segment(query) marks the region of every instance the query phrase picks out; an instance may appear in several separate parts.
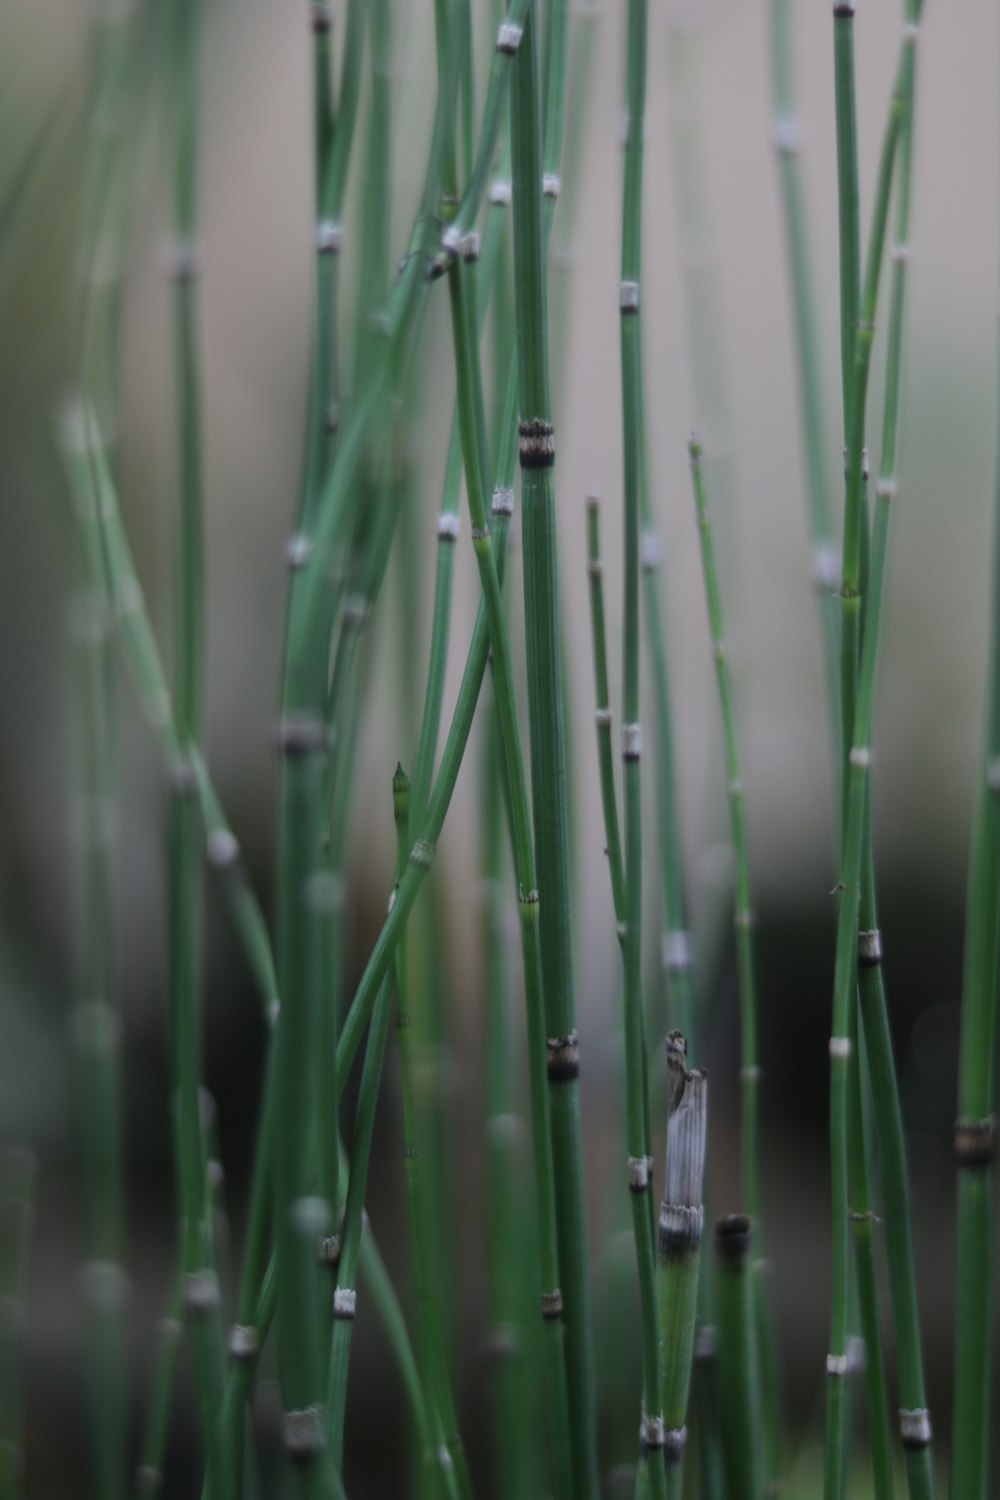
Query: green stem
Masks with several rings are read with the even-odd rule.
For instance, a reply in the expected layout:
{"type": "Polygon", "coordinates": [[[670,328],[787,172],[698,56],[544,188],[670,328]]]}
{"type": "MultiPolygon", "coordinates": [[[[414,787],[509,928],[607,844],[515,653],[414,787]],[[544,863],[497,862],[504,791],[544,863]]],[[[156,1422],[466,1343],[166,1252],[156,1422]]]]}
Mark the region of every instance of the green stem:
{"type": "Polygon", "coordinates": [[[587,523],[589,593],[596,704],[595,715],[602,808],[614,914],[619,933],[623,935],[625,924],[625,882],[614,775],[612,739],[612,718],[608,677],[603,594],[603,561],[600,549],[599,526],[599,502],[597,496],[588,496],[587,523]]]}
{"type": "MultiPolygon", "coordinates": [[[[577,1049],[572,954],[568,816],[554,497],[555,445],[548,380],[547,309],[542,206],[542,135],[538,91],[536,6],[530,4],[513,73],[511,96],[516,337],[518,356],[526,628],[534,833],[542,904],[541,927],[542,968],[547,1035],[561,1047],[577,1049]]],[[[577,1067],[554,1076],[551,1085],[552,1141],[556,1183],[560,1276],[565,1312],[567,1375],[575,1492],[585,1500],[595,1500],[597,1480],[592,1339],[588,1286],[579,1093],[577,1067]]],[[[548,171],[551,139],[561,136],[561,70],[551,69],[547,103],[545,166],[548,171]]],[[[550,58],[559,56],[558,36],[550,32],[550,58]]],[[[551,9],[560,14],[563,6],[556,0],[551,9]]]]}
{"type": "Polygon", "coordinates": [[[750,1267],[753,1231],[750,1218],[736,1214],[719,1222],[714,1235],[717,1263],[716,1290],[718,1333],[718,1382],[722,1423],[723,1451],[729,1500],[762,1500],[764,1488],[763,1428],[755,1348],[753,1298],[750,1267]]]}
{"type": "Polygon", "coordinates": [[[452,266],[450,285],[460,426],[473,541],[485,608],[507,784],[509,789],[516,879],[518,884],[529,1035],[529,1065],[543,1279],[542,1309],[549,1332],[547,1336],[550,1416],[556,1489],[559,1497],[570,1494],[571,1449],[567,1427],[566,1395],[561,1366],[563,1356],[562,1309],[566,1292],[559,1292],[558,1239],[555,1212],[559,1183],[553,1184],[554,1152],[549,1156],[550,1112],[542,1070],[547,1056],[549,1079],[576,1070],[575,1042],[554,1047],[545,1025],[540,934],[542,918],[536,875],[527,787],[518,731],[512,661],[491,530],[486,513],[487,465],[483,437],[486,426],[473,313],[464,262],[452,266]]]}
{"type": "MultiPolygon", "coordinates": [[[[789,0],[770,0],[771,67],[774,137],[782,201],[798,368],[798,387],[812,550],[812,576],[821,618],[828,701],[831,705],[834,745],[839,747],[839,663],[837,610],[834,594],[837,581],[837,556],[827,488],[823,413],[816,326],[800,169],[801,127],[795,111],[789,0]]],[[[839,778],[839,752],[835,761],[839,778]]]]}
{"type": "Polygon", "coordinates": [[[625,823],[624,1004],[628,1172],[641,1308],[644,1400],[643,1432],[650,1491],[653,1498],[666,1495],[662,1451],[661,1375],[656,1295],[646,1043],[642,995],[642,854],[639,559],[642,440],[641,344],[639,323],[642,213],[642,143],[645,110],[647,15],[646,0],[629,0],[627,39],[627,121],[622,219],[620,325],[624,468],[624,620],[622,752],[625,823]]]}
{"type": "MultiPolygon", "coordinates": [[[[885,544],[884,527],[875,529],[867,572],[869,597],[865,601],[862,659],[858,668],[861,609],[862,563],[867,546],[864,464],[865,401],[892,178],[902,118],[903,63],[895,83],[882,145],[871,230],[855,329],[843,352],[851,364],[843,373],[846,410],[846,481],[842,605],[841,727],[845,745],[842,781],[844,830],[841,857],[841,905],[838,924],[830,1059],[830,1119],[832,1230],[832,1283],[824,1489],[826,1500],[838,1500],[843,1492],[848,1291],[849,1195],[856,1199],[856,1212],[866,1213],[865,1165],[860,1134],[860,1084],[851,1076],[856,1070],[857,933],[867,809],[868,747],[885,544]]],[[[838,121],[841,115],[841,94],[849,88],[850,100],[842,109],[853,118],[853,79],[840,76],[851,72],[850,17],[836,6],[838,121]]],[[[871,1273],[866,1267],[865,1235],[861,1234],[861,1292],[870,1374],[880,1360],[871,1273]]],[[[855,227],[849,215],[841,220],[842,255],[851,258],[855,227]]],[[[882,1401],[876,1401],[872,1415],[881,1424],[875,1451],[884,1451],[882,1401]]],[[[880,1472],[881,1493],[887,1494],[892,1480],[883,1456],[880,1472]]]]}
{"type": "Polygon", "coordinates": [[[0,1377],[0,1495],[5,1500],[15,1500],[23,1493],[24,1440],[24,1390],[23,1375],[26,1292],[36,1206],[38,1162],[33,1152],[24,1147],[9,1146],[0,1161],[0,1377]]]}
{"type": "Polygon", "coordinates": [[[666,1182],[659,1220],[657,1285],[661,1347],[662,1394],[667,1488],[669,1496],[681,1496],[687,1413],[695,1335],[701,1241],[704,1212],[702,1197],[708,1098],[707,1074],[685,1069],[685,1039],[675,1030],[667,1039],[669,1106],[666,1154],[666,1182]]]}
{"type": "Polygon", "coordinates": [[[995,1409],[991,1399],[991,1336],[996,1260],[993,1202],[993,1163],[996,1155],[995,1074],[998,1022],[997,981],[1000,958],[1000,640],[1000,436],[995,460],[992,581],[992,613],[987,676],[983,754],[976,792],[968,882],[955,1147],[958,1181],[957,1295],[954,1366],[955,1374],[951,1471],[953,1500],[984,1500],[989,1491],[991,1425],[995,1424],[995,1409]]]}

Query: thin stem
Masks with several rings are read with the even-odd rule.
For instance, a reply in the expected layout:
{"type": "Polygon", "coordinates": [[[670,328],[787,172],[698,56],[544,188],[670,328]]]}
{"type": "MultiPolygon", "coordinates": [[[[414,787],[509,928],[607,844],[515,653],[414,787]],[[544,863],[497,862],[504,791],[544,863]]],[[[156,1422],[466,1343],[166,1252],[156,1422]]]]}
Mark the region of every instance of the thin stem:
{"type": "Polygon", "coordinates": [[[735,717],[711,527],[703,477],[701,444],[692,436],[689,449],[712,652],[721,712],[730,824],[735,864],[735,921],[739,978],[741,1045],[740,1051],[742,1200],[755,1228],[756,1250],[759,1255],[760,1215],[758,1139],[758,1091],[760,1074],[757,1047],[757,1016],[752,937],[753,916],[745,823],[742,770],[737,741],[735,717]]]}
{"type": "MultiPolygon", "coordinates": [[[[848,1298],[849,1188],[856,1200],[866,1174],[860,1132],[859,1084],[851,1078],[856,1067],[857,934],[868,793],[869,738],[886,532],[876,526],[868,566],[861,665],[858,669],[858,643],[860,638],[862,563],[867,537],[863,455],[866,391],[893,171],[902,119],[902,71],[907,50],[895,83],[882,145],[871,230],[855,331],[850,343],[850,370],[844,372],[845,401],[848,405],[842,611],[841,722],[846,754],[842,779],[844,829],[841,856],[841,906],[839,911],[830,1056],[830,1120],[832,1229],[832,1285],[824,1487],[827,1500],[838,1500],[843,1491],[848,1298]]],[[[870,1367],[878,1360],[878,1334],[862,1235],[862,1312],[866,1317],[870,1367]]],[[[851,19],[835,8],[838,43],[838,103],[842,85],[840,71],[851,19]]],[[[849,256],[853,227],[842,220],[842,253],[849,256]]],[[[892,1482],[883,1459],[880,1482],[885,1494],[892,1482]]],[[[856,1203],[855,1212],[866,1213],[866,1203],[856,1203]]],[[[883,1424],[876,1401],[873,1416],[883,1424]]]]}
{"type": "Polygon", "coordinates": [[[996,1267],[993,1197],[993,1163],[996,1151],[995,1068],[998,1025],[997,977],[1000,960],[1000,664],[1000,436],[996,437],[994,494],[992,585],[992,613],[987,674],[983,755],[976,793],[968,883],[955,1148],[958,1177],[957,1291],[951,1493],[955,1500],[983,1500],[989,1492],[991,1426],[996,1417],[991,1397],[991,1331],[996,1267]]]}
{"type": "Polygon", "coordinates": [[[612,739],[612,717],[608,677],[603,594],[603,563],[599,539],[600,505],[597,496],[590,495],[587,502],[588,576],[596,704],[595,715],[602,808],[614,914],[620,935],[625,931],[625,882],[614,775],[612,739]]]}
{"type": "Polygon", "coordinates": [[[24,1147],[11,1146],[6,1149],[0,1162],[0,1376],[0,1495],[5,1500],[15,1500],[23,1492],[24,1426],[23,1345],[28,1271],[34,1227],[38,1164],[33,1152],[24,1147]]]}
{"type": "Polygon", "coordinates": [[[737,1215],[721,1220],[714,1232],[717,1270],[716,1283],[718,1334],[718,1376],[724,1457],[729,1500],[762,1500],[764,1487],[763,1430],[755,1348],[753,1298],[750,1267],[753,1229],[749,1217],[737,1215]]]}
{"type": "Polygon", "coordinates": [[[666,1039],[669,1101],[666,1153],[666,1181],[659,1219],[657,1287],[661,1346],[662,1398],[667,1490],[672,1499],[681,1495],[687,1411],[695,1336],[701,1239],[704,1213],[702,1194],[707,1117],[707,1075],[685,1069],[685,1039],[676,1030],[666,1039]]]}
{"type": "Polygon", "coordinates": [[[178,745],[171,773],[167,831],[167,887],[168,979],[172,1067],[175,1092],[175,1156],[181,1221],[181,1264],[186,1277],[184,1308],[192,1323],[195,1350],[199,1419],[210,1472],[223,1482],[215,1424],[222,1390],[222,1347],[218,1284],[199,1115],[201,972],[203,869],[196,776],[191,751],[201,740],[204,657],[203,630],[203,557],[201,405],[196,299],[197,21],[194,0],[181,0],[174,10],[175,84],[176,88],[174,201],[175,265],[175,357],[179,466],[179,515],[175,562],[175,687],[178,745]]]}
{"type": "Polygon", "coordinates": [[[628,1173],[640,1295],[644,1398],[643,1431],[651,1496],[666,1495],[662,1452],[661,1372],[656,1299],[646,1047],[642,994],[642,847],[639,598],[640,482],[642,451],[641,343],[639,326],[642,211],[642,143],[645,110],[647,13],[645,0],[629,0],[627,36],[627,118],[622,216],[620,330],[624,468],[624,619],[622,752],[625,823],[624,1004],[628,1173]]]}
{"type": "MultiPolygon", "coordinates": [[[[771,71],[774,143],[781,191],[798,369],[797,383],[803,439],[812,554],[812,575],[821,619],[828,701],[831,705],[834,745],[839,748],[839,663],[837,611],[835,598],[837,559],[827,486],[817,334],[800,167],[802,132],[795,105],[789,0],[770,0],[771,71]]],[[[839,778],[839,749],[834,764],[839,778]]]]}
{"type": "Polygon", "coordinates": [[[161,1493],[163,1484],[163,1466],[167,1443],[170,1413],[174,1392],[177,1360],[181,1334],[182,1286],[179,1278],[172,1292],[168,1310],[156,1325],[149,1399],[145,1426],[140,1446],[134,1489],[136,1500],[161,1493]]]}
{"type": "MultiPolygon", "coordinates": [[[[547,345],[547,308],[542,205],[542,126],[538,87],[537,47],[538,13],[534,4],[529,7],[513,73],[511,94],[516,342],[518,361],[524,550],[525,606],[534,832],[542,904],[541,945],[547,1035],[559,1045],[576,1048],[569,868],[569,832],[554,499],[555,439],[551,416],[547,345]]],[[[572,1438],[574,1490],[585,1500],[595,1500],[597,1479],[592,1341],[588,1286],[579,1093],[576,1066],[554,1077],[550,1086],[553,1154],[556,1180],[560,1277],[565,1309],[567,1380],[572,1438]]],[[[559,65],[561,0],[553,0],[548,73],[544,169],[553,172],[550,155],[561,139],[562,70],[559,65]]]]}
{"type": "Polygon", "coordinates": [[[483,440],[485,416],[473,318],[464,262],[452,266],[450,285],[460,426],[473,541],[485,607],[507,784],[509,789],[515,868],[519,898],[529,1035],[529,1065],[543,1279],[542,1310],[551,1332],[547,1338],[550,1412],[556,1492],[563,1497],[570,1493],[571,1451],[566,1425],[566,1395],[562,1370],[562,1312],[564,1293],[559,1291],[555,1208],[559,1184],[553,1189],[554,1152],[549,1156],[550,1109],[543,1071],[548,1057],[548,1079],[576,1070],[575,1045],[554,1045],[547,1037],[542,1005],[542,969],[539,937],[541,918],[527,789],[518,728],[511,654],[491,532],[486,511],[487,471],[483,440]]]}

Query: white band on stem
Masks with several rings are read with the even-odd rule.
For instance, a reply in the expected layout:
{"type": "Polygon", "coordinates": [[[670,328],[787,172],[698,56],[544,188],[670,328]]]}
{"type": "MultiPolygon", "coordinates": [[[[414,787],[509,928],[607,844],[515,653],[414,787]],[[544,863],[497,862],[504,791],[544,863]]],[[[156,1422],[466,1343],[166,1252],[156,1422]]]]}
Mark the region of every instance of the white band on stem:
{"type": "Polygon", "coordinates": [[[787,155],[797,154],[802,149],[803,141],[803,131],[800,121],[792,116],[780,116],[774,120],[773,129],[773,144],[778,154],[787,155]]]}
{"type": "Polygon", "coordinates": [[[509,56],[514,55],[520,43],[524,29],[514,22],[504,21],[499,25],[496,47],[497,51],[509,56]]]}
{"type": "Polygon", "coordinates": [[[442,540],[457,541],[460,533],[460,519],[458,514],[453,512],[443,512],[439,517],[437,531],[438,538],[442,540]]]}
{"type": "Polygon", "coordinates": [[[512,201],[512,185],[509,180],[497,179],[492,182],[489,191],[489,203],[505,207],[510,205],[512,201]]]}
{"type": "Polygon", "coordinates": [[[830,541],[824,541],[817,544],[812,553],[811,576],[813,582],[817,587],[835,589],[840,579],[840,557],[837,547],[830,541]]]}
{"type": "Polygon", "coordinates": [[[846,1354],[842,1355],[828,1354],[826,1358],[826,1371],[829,1376],[838,1377],[842,1377],[846,1376],[848,1367],[848,1360],[846,1354]]]}
{"type": "Polygon", "coordinates": [[[333,1294],[333,1312],[335,1317],[342,1320],[351,1320],[355,1317],[357,1296],[355,1288],[337,1286],[333,1294]]]}
{"type": "Polygon", "coordinates": [[[658,1449],[664,1447],[665,1432],[664,1421],[662,1415],[652,1415],[644,1414],[642,1420],[640,1428],[640,1442],[644,1443],[647,1448],[658,1449]]]}
{"type": "Polygon", "coordinates": [[[462,236],[460,246],[462,257],[468,263],[477,261],[480,253],[480,237],[478,231],[472,230],[462,236]]]}
{"type": "Polygon", "coordinates": [[[259,1341],[256,1327],[237,1323],[232,1326],[229,1337],[228,1348],[230,1358],[235,1362],[247,1362],[256,1358],[259,1346],[259,1341]]]}
{"type": "Polygon", "coordinates": [[[877,499],[878,498],[890,501],[896,497],[898,485],[894,476],[887,476],[877,481],[875,491],[877,499]]]}
{"type": "Polygon", "coordinates": [[[832,1060],[845,1060],[850,1056],[852,1047],[851,1038],[847,1036],[831,1036],[829,1043],[829,1054],[832,1060]]]}
{"type": "Polygon", "coordinates": [[[622,281],[620,285],[620,312],[625,313],[633,313],[638,311],[639,305],[639,283],[635,281],[622,281]]]}
{"type": "Polygon", "coordinates": [[[636,761],[640,759],[642,747],[642,736],[641,725],[637,723],[623,724],[622,731],[622,756],[625,761],[636,761]]]}
{"type": "Polygon", "coordinates": [[[238,859],[240,851],[239,843],[235,836],[229,829],[221,828],[210,831],[206,842],[207,861],[216,868],[224,868],[233,864],[238,859]]]}
{"type": "Polygon", "coordinates": [[[900,1436],[904,1448],[920,1448],[928,1446],[932,1439],[932,1432],[929,1409],[899,1409],[900,1436]]]}
{"type": "Polygon", "coordinates": [[[292,571],[297,571],[303,568],[308,561],[311,554],[313,543],[309,537],[300,533],[295,533],[288,540],[286,544],[286,560],[289,567],[292,571]]]}
{"type": "Polygon", "coordinates": [[[324,1447],[323,1413],[319,1404],[302,1409],[285,1411],[283,1429],[285,1449],[293,1460],[301,1461],[314,1457],[324,1447]]]}
{"type": "Polygon", "coordinates": [[[203,1269],[186,1276],[183,1299],[185,1308],[193,1315],[206,1315],[218,1308],[221,1299],[220,1295],[219,1278],[213,1269],[203,1269]]]}
{"type": "Polygon", "coordinates": [[[670,972],[685,970],[692,965],[692,946],[690,934],[682,928],[664,932],[662,939],[662,961],[664,969],[670,972]]]}
{"type": "Polygon", "coordinates": [[[658,534],[653,529],[647,529],[641,534],[639,556],[640,566],[647,571],[655,570],[661,565],[662,557],[658,534]]]}
{"type": "Polygon", "coordinates": [[[900,243],[892,245],[890,249],[890,258],[893,263],[899,265],[907,263],[911,257],[911,249],[909,245],[900,243]]]}
{"type": "Polygon", "coordinates": [[[869,747],[865,746],[856,746],[851,748],[849,755],[849,763],[853,767],[860,770],[865,770],[869,769],[871,762],[871,752],[869,747]]]}
{"type": "Polygon", "coordinates": [[[543,176],[543,197],[554,200],[558,198],[561,186],[560,176],[555,173],[545,173],[543,176]]]}
{"type": "Polygon", "coordinates": [[[915,44],[919,36],[919,24],[914,21],[906,21],[902,27],[902,37],[904,44],[911,46],[915,44]]]}
{"type": "Polygon", "coordinates": [[[343,228],[341,222],[331,219],[323,219],[317,223],[315,241],[317,251],[321,254],[335,254],[341,250],[343,242],[343,228]]]}
{"type": "Polygon", "coordinates": [[[493,491],[492,500],[492,515],[497,516],[509,516],[513,515],[514,493],[512,489],[504,487],[498,487],[493,491]]]}
{"type": "Polygon", "coordinates": [[[612,716],[610,707],[598,707],[595,711],[595,720],[598,727],[611,726],[612,716]]]}
{"type": "Polygon", "coordinates": [[[636,1157],[628,1156],[628,1185],[631,1191],[645,1191],[650,1182],[653,1164],[653,1158],[649,1156],[636,1157]]]}

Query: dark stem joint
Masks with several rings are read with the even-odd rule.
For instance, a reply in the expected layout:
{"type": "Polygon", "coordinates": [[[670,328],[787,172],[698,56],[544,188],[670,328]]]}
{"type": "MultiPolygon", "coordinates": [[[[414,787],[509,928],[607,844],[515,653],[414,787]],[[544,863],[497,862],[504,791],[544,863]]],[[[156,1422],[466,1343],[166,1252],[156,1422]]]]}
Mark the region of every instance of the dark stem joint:
{"type": "Polygon", "coordinates": [[[554,426],[539,417],[519,424],[519,456],[522,469],[553,467],[555,460],[554,426]]]}
{"type": "Polygon", "coordinates": [[[835,20],[853,20],[855,12],[855,5],[854,0],[837,0],[833,7],[833,16],[835,20]]]}
{"type": "Polygon", "coordinates": [[[326,0],[315,0],[311,15],[312,29],[315,34],[322,34],[330,31],[332,24],[332,12],[326,0]]]}
{"type": "Polygon", "coordinates": [[[900,1435],[903,1448],[909,1451],[920,1451],[929,1447],[932,1440],[932,1433],[929,1410],[925,1408],[911,1410],[900,1409],[899,1413],[900,1435]]]}
{"type": "Polygon", "coordinates": [[[959,1169],[989,1167],[994,1160],[995,1145],[994,1119],[992,1116],[982,1120],[959,1119],[955,1127],[955,1151],[959,1169]]]}
{"type": "Polygon", "coordinates": [[[876,967],[881,963],[883,955],[880,929],[858,931],[858,963],[860,967],[876,967]]]}
{"type": "Polygon", "coordinates": [[[573,1030],[566,1037],[547,1038],[547,1074],[550,1082],[565,1082],[577,1080],[579,1074],[579,1048],[577,1031],[573,1030]]]}
{"type": "Polygon", "coordinates": [[[665,1463],[679,1463],[683,1456],[687,1435],[686,1426],[681,1428],[667,1430],[664,1434],[663,1450],[665,1463]]]}
{"type": "Polygon", "coordinates": [[[290,714],[279,721],[275,733],[275,740],[280,753],[288,758],[298,758],[321,752],[325,745],[325,736],[322,721],[314,714],[290,714]]]}
{"type": "Polygon", "coordinates": [[[333,1315],[336,1320],[345,1321],[353,1321],[356,1313],[356,1290],[353,1288],[337,1286],[333,1294],[333,1315]]]}
{"type": "Polygon", "coordinates": [[[316,1458],[324,1446],[323,1415],[319,1404],[285,1412],[283,1426],[284,1446],[292,1460],[298,1464],[304,1464],[316,1458]]]}
{"type": "Polygon", "coordinates": [[[540,1299],[542,1319],[546,1321],[552,1321],[561,1318],[563,1313],[563,1301],[561,1289],[557,1288],[551,1291],[541,1293],[540,1299]]]}

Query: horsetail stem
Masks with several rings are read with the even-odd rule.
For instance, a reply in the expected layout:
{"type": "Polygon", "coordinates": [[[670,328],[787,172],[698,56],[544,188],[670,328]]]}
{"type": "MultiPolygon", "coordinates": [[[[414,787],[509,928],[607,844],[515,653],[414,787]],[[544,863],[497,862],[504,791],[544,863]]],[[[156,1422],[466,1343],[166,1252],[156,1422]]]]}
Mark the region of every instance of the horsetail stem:
{"type": "MultiPolygon", "coordinates": [[[[857,1069],[856,1038],[857,933],[868,799],[869,740],[885,542],[884,528],[875,530],[867,575],[860,671],[857,652],[862,623],[861,606],[862,559],[867,549],[866,507],[863,487],[865,399],[892,179],[903,114],[904,76],[909,45],[905,39],[883,139],[867,255],[854,332],[844,352],[851,362],[843,377],[846,408],[846,484],[842,610],[841,703],[845,758],[842,780],[841,906],[839,911],[830,1058],[830,1116],[833,1259],[830,1350],[827,1358],[828,1396],[824,1483],[827,1500],[842,1495],[844,1458],[844,1374],[846,1370],[849,1192],[856,1200],[866,1172],[860,1138],[860,1087],[853,1075],[857,1069]]],[[[869,1246],[863,1219],[857,1219],[863,1301],[871,1375],[879,1358],[869,1246]]],[[[850,88],[843,112],[854,116],[847,7],[834,7],[837,32],[838,98],[850,88]]],[[[886,1456],[881,1392],[870,1388],[879,1429],[876,1453],[882,1452],[880,1491],[887,1494],[891,1483],[886,1456]]],[[[841,218],[842,254],[850,259],[857,226],[841,218]]],[[[855,1212],[866,1214],[866,1203],[855,1203],[855,1212]]],[[[849,177],[849,163],[842,163],[842,171],[849,177]]]]}
{"type": "MultiPolygon", "coordinates": [[[[550,7],[549,59],[544,158],[538,91],[538,10],[530,3],[513,71],[511,99],[515,306],[520,418],[519,439],[522,479],[526,635],[534,831],[542,907],[541,928],[542,971],[547,1034],[560,1045],[576,1047],[568,854],[568,817],[553,480],[555,443],[548,383],[547,310],[542,203],[542,170],[553,173],[552,154],[561,139],[562,74],[558,29],[562,0],[550,7]]],[[[557,1199],[560,1278],[565,1310],[567,1375],[575,1492],[586,1500],[595,1500],[597,1473],[594,1432],[594,1389],[586,1246],[578,1069],[555,1074],[550,1085],[553,1153],[557,1199]]]]}
{"type": "MultiPolygon", "coordinates": [[[[377,1102],[392,1011],[392,987],[387,979],[374,1009],[370,1025],[353,1132],[346,1203],[340,1226],[333,1305],[334,1325],[330,1348],[327,1409],[331,1456],[338,1471],[343,1467],[344,1423],[349,1362],[357,1293],[357,1276],[363,1216],[377,1102]]],[[[392,786],[397,838],[397,880],[403,871],[408,849],[410,782],[398,764],[392,786]]]]}
{"type": "Polygon", "coordinates": [[[962,1009],[955,1144],[958,1212],[953,1419],[951,1478],[953,1500],[982,1500],[989,1493],[991,1416],[991,1332],[995,1276],[995,1238],[993,1218],[993,1165],[996,1153],[995,1086],[998,957],[1000,950],[998,919],[1000,883],[1000,518],[1000,433],[995,435],[991,628],[989,642],[983,747],[974,807],[963,959],[962,1009]]]}
{"type": "Polygon", "coordinates": [[[193,1333],[200,1427],[210,1475],[224,1496],[226,1479],[216,1422],[222,1391],[223,1357],[219,1291],[199,1113],[203,874],[197,777],[192,752],[202,737],[204,660],[202,423],[197,311],[198,254],[196,245],[198,56],[196,8],[192,0],[181,0],[173,13],[175,82],[174,263],[176,412],[179,467],[179,507],[175,560],[175,698],[177,741],[170,777],[166,835],[168,956],[167,961],[172,1067],[175,1091],[175,1158],[181,1222],[181,1261],[186,1280],[183,1305],[193,1333]]]}
{"type": "Polygon", "coordinates": [[[550,1421],[553,1433],[555,1483],[559,1496],[570,1494],[570,1472],[574,1459],[566,1428],[566,1390],[563,1384],[561,1319],[562,1299],[556,1254],[561,1245],[553,1209],[558,1200],[558,1181],[552,1182],[555,1152],[549,1157],[550,1113],[542,1070],[547,1057],[549,1080],[576,1070],[575,1042],[558,1045],[554,1053],[542,1007],[543,988],[540,935],[541,916],[527,789],[517,721],[511,656],[491,530],[486,515],[486,457],[483,447],[485,417],[473,319],[464,262],[454,265],[449,275],[458,391],[458,407],[473,542],[484,602],[511,815],[513,850],[519,900],[529,1034],[529,1057],[543,1277],[542,1302],[552,1331],[547,1335],[550,1421]]]}
{"type": "Polygon", "coordinates": [[[745,1215],[731,1215],[718,1223],[713,1234],[716,1257],[716,1300],[718,1331],[718,1378],[723,1446],[728,1494],[732,1500],[762,1500],[764,1490],[763,1424],[755,1347],[753,1292],[751,1283],[752,1221],[745,1215]]]}
{"type": "Polygon", "coordinates": [[[800,414],[803,442],[812,553],[812,575],[821,617],[828,702],[831,706],[831,727],[835,748],[835,774],[839,779],[839,676],[838,627],[835,593],[839,560],[831,517],[827,481],[817,334],[800,166],[803,129],[796,113],[789,0],[770,0],[770,24],[773,137],[780,184],[796,346],[800,414]]]}
{"type": "Polygon", "coordinates": [[[664,1193],[659,1215],[657,1288],[661,1347],[662,1402],[667,1491],[670,1497],[681,1496],[688,1398],[693,1358],[703,1216],[702,1191],[707,1123],[707,1074],[686,1069],[686,1043],[680,1032],[672,1031],[666,1040],[669,1102],[664,1193]]]}
{"type": "Polygon", "coordinates": [[[642,141],[645,108],[647,9],[645,0],[629,0],[627,30],[627,112],[621,246],[621,280],[619,296],[624,468],[624,623],[622,755],[625,823],[624,1006],[628,1172],[640,1298],[644,1398],[642,1436],[651,1497],[665,1496],[660,1354],[657,1317],[646,1044],[641,981],[642,849],[639,599],[640,497],[642,448],[641,349],[639,335],[642,205],[642,141]]]}
{"type": "Polygon", "coordinates": [[[4,1500],[16,1500],[23,1490],[24,1438],[24,1414],[23,1349],[28,1269],[34,1228],[38,1170],[38,1162],[33,1152],[24,1146],[9,1146],[0,1159],[0,1493],[4,1500]]]}
{"type": "Polygon", "coordinates": [[[758,1135],[758,1091],[760,1076],[757,1048],[757,1018],[752,937],[753,918],[743,796],[742,768],[738,748],[732,688],[724,635],[722,609],[702,467],[702,447],[696,436],[688,443],[709,623],[710,638],[722,718],[726,775],[732,840],[736,865],[734,922],[736,930],[739,977],[741,1040],[740,1056],[742,1200],[759,1233],[760,1205],[758,1135]]]}
{"type": "Polygon", "coordinates": [[[613,763],[612,716],[608,676],[603,594],[603,561],[600,549],[600,503],[597,495],[589,495],[587,501],[588,579],[596,704],[595,715],[602,808],[614,914],[620,939],[625,935],[625,882],[613,763]]]}

